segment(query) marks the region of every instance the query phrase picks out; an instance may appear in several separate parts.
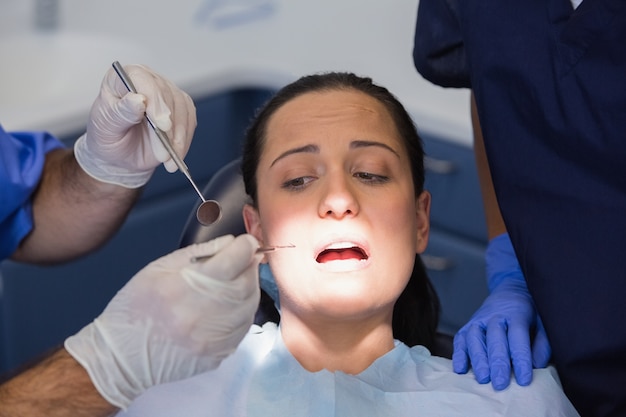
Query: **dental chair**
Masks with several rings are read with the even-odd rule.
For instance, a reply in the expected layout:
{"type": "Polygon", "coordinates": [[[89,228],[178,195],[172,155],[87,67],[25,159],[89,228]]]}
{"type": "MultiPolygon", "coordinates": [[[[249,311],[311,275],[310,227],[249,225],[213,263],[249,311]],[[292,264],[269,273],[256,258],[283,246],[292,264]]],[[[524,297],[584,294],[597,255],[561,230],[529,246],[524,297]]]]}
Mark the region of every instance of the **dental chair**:
{"type": "MultiPolygon", "coordinates": [[[[227,164],[215,173],[202,192],[205,199],[219,201],[221,208],[221,219],[208,226],[201,226],[196,217],[196,211],[200,202],[192,210],[186,222],[180,241],[179,246],[183,247],[191,244],[204,242],[226,234],[231,234],[235,236],[246,233],[245,227],[242,215],[242,209],[248,198],[245,192],[243,180],[240,171],[240,159],[236,159],[227,164]]],[[[259,308],[255,315],[255,324],[261,325],[269,321],[278,323],[280,317],[273,300],[265,291],[261,290],[261,296],[259,308]]]]}
{"type": "MultiPolygon", "coordinates": [[[[245,192],[243,180],[240,171],[240,159],[236,159],[226,165],[216,172],[204,189],[202,194],[208,200],[215,200],[219,202],[222,210],[220,219],[208,227],[200,225],[196,217],[196,210],[200,203],[195,206],[189,215],[178,246],[183,247],[191,244],[204,242],[226,234],[238,235],[246,232],[242,215],[242,209],[248,198],[245,192]]],[[[271,297],[262,288],[260,303],[254,319],[255,324],[261,325],[269,321],[278,323],[280,316],[271,297]]],[[[452,336],[442,333],[438,333],[436,338],[435,345],[432,350],[433,355],[451,358],[452,352],[452,336]]]]}

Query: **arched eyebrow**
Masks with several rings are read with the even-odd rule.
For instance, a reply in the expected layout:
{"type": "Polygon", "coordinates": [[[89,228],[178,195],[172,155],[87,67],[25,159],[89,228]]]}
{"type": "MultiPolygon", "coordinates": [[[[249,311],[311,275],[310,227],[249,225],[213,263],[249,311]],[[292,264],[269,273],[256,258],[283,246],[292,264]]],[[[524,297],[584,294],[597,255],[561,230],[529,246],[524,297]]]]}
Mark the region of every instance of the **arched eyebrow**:
{"type": "MultiPolygon", "coordinates": [[[[288,150],[279,155],[271,164],[270,167],[274,166],[277,162],[286,157],[298,153],[310,153],[319,154],[320,150],[319,146],[311,144],[291,149],[288,150]]],[[[401,157],[398,152],[388,145],[384,143],[375,141],[361,140],[355,140],[350,143],[350,149],[353,149],[369,147],[379,147],[388,150],[399,158],[401,157]]]]}
{"type": "Polygon", "coordinates": [[[270,168],[274,165],[280,160],[290,155],[298,153],[312,153],[319,154],[320,150],[317,145],[309,144],[311,145],[307,145],[300,147],[291,149],[286,151],[281,154],[271,163],[270,168]]]}
{"type": "Polygon", "coordinates": [[[387,150],[391,152],[399,158],[401,157],[398,152],[388,145],[384,143],[375,141],[361,140],[355,140],[350,143],[350,149],[369,147],[373,146],[376,147],[380,147],[387,150]]]}

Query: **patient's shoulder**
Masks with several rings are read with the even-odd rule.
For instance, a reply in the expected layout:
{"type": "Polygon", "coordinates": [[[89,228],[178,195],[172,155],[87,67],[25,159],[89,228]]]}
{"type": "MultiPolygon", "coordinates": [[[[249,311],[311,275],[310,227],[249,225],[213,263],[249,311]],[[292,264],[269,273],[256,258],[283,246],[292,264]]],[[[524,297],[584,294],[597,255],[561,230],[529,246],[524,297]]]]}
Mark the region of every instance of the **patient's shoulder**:
{"type": "Polygon", "coordinates": [[[533,370],[533,382],[528,386],[521,386],[517,384],[513,374],[509,386],[501,391],[495,391],[490,383],[482,384],[478,383],[472,370],[465,374],[456,374],[453,370],[451,359],[432,355],[424,346],[415,346],[408,350],[414,364],[415,374],[420,386],[432,392],[442,393],[442,387],[445,387],[445,395],[452,397],[457,395],[466,402],[486,405],[487,409],[496,410],[502,404],[515,405],[509,415],[514,415],[519,411],[520,415],[549,416],[563,416],[574,417],[579,415],[564,393],[556,370],[553,366],[533,370]]]}

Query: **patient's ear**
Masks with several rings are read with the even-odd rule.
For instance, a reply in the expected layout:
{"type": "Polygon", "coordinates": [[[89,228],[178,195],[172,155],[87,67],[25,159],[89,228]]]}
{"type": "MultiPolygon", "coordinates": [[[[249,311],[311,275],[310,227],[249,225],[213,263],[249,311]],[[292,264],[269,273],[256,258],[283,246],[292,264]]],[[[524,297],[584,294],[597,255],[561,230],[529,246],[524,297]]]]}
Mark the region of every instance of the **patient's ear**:
{"type": "Polygon", "coordinates": [[[416,249],[416,253],[421,254],[426,248],[428,243],[430,226],[430,212],[431,196],[428,191],[423,191],[416,200],[417,232],[416,249]]]}
{"type": "Polygon", "coordinates": [[[245,204],[243,208],[243,216],[245,227],[247,232],[255,237],[259,242],[262,247],[263,245],[263,238],[262,229],[258,212],[258,210],[251,205],[245,204]]]}

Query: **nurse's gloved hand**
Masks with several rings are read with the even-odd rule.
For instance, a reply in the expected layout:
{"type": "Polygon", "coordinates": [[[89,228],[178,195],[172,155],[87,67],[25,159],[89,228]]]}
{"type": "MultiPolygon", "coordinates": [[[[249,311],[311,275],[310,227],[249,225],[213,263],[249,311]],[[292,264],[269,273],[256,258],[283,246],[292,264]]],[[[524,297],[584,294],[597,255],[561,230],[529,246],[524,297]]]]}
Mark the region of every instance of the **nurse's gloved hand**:
{"type": "Polygon", "coordinates": [[[86,370],[99,393],[110,403],[121,408],[126,408],[134,398],[153,385],[180,380],[217,367],[223,359],[233,352],[251,327],[259,302],[260,294],[258,278],[258,267],[261,256],[255,253],[259,243],[250,235],[235,237],[227,235],[208,242],[180,249],[149,264],[130,280],[111,301],[101,315],[75,335],[65,340],[65,348],[86,370]],[[209,260],[191,264],[190,257],[214,254],[209,260]]]}
{"type": "Polygon", "coordinates": [[[531,383],[533,367],[540,368],[547,366],[552,352],[544,329],[527,286],[508,235],[506,233],[491,240],[486,251],[487,274],[490,294],[466,325],[462,327],[454,337],[453,368],[456,373],[467,373],[471,364],[474,371],[476,380],[480,383],[492,382],[494,389],[502,390],[510,384],[512,363],[517,384],[524,386],[531,383]]]}
{"type": "Polygon", "coordinates": [[[74,147],[76,159],[86,173],[100,181],[119,185],[129,188],[137,188],[143,186],[150,178],[154,170],[161,162],[169,172],[173,172],[178,168],[145,120],[143,113],[147,113],[156,126],[167,133],[172,146],[180,157],[184,158],[190,146],[196,124],[196,112],[195,107],[189,95],[147,67],[139,65],[123,66],[139,94],[129,93],[113,68],[109,69],[102,82],[100,93],[92,106],[85,134],[78,139],[74,147]]]}

